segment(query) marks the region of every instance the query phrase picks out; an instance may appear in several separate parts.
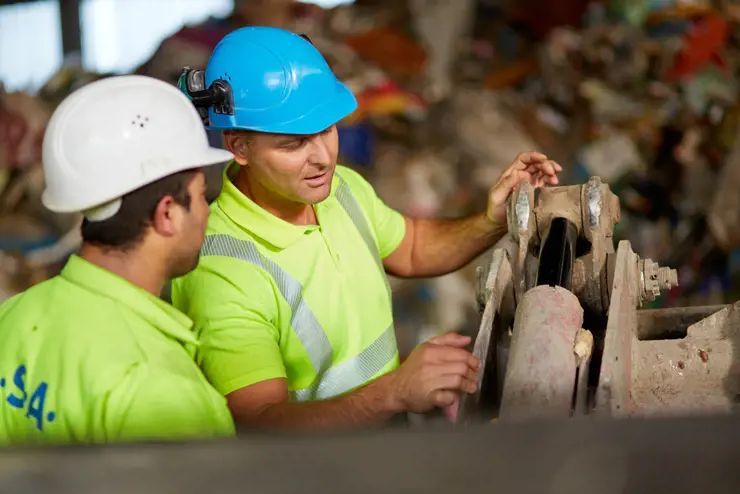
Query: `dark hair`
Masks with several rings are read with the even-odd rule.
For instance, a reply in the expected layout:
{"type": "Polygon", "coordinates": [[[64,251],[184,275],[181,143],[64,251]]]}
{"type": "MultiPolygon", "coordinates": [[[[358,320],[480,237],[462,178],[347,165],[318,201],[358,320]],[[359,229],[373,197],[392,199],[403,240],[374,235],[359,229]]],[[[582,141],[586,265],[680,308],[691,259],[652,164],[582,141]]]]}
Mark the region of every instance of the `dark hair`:
{"type": "Polygon", "coordinates": [[[191,202],[191,196],[188,190],[188,185],[196,174],[197,170],[188,170],[170,175],[133,191],[123,196],[120,208],[114,216],[103,221],[95,222],[84,219],[81,228],[82,241],[101,247],[105,247],[125,251],[136,247],[142,240],[151,222],[157,206],[164,197],[171,196],[177,204],[189,209],[191,202]]]}

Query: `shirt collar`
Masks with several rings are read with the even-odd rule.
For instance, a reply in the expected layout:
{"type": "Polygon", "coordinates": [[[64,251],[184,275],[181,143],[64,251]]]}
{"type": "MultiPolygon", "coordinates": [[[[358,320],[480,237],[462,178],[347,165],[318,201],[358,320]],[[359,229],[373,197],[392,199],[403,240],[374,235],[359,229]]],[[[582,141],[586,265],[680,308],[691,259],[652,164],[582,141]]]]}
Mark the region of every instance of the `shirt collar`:
{"type": "Polygon", "coordinates": [[[186,344],[198,345],[198,341],[191,331],[193,324],[191,319],[168,303],[111,272],[89,262],[76,255],[72,255],[61,272],[61,276],[68,281],[92,292],[105,296],[126,307],[163,333],[186,344]]]}
{"type": "MultiPolygon", "coordinates": [[[[259,238],[280,249],[285,249],[302,237],[305,233],[320,228],[315,225],[294,225],[274,215],[261,207],[240,191],[233,183],[230,178],[236,171],[239,166],[236,162],[231,161],[224,171],[222,190],[215,202],[216,207],[220,209],[241,229],[252,233],[259,238]]],[[[333,179],[330,198],[334,195],[339,182],[335,171],[333,179]]],[[[321,210],[329,204],[328,199],[317,205],[316,210],[317,216],[320,216],[321,210]]]]}

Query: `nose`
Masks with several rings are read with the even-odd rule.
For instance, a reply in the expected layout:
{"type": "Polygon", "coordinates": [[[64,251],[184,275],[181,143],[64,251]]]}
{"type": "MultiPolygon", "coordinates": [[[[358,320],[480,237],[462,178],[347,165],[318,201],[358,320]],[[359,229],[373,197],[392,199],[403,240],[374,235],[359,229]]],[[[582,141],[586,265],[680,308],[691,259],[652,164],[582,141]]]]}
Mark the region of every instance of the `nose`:
{"type": "Polygon", "coordinates": [[[318,134],[311,140],[312,150],[310,157],[312,163],[317,164],[330,164],[332,159],[328,143],[327,143],[322,134],[318,134]]]}

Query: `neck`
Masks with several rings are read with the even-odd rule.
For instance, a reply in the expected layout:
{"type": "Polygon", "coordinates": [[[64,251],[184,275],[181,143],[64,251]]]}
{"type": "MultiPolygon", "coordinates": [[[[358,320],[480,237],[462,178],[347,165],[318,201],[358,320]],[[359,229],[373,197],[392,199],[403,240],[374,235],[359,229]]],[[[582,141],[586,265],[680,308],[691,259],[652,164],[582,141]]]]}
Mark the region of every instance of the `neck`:
{"type": "Polygon", "coordinates": [[[108,249],[103,249],[84,242],[78,255],[83,259],[125,279],[135,285],[158,297],[167,278],[165,271],[164,263],[153,261],[151,256],[143,256],[136,250],[124,252],[108,249]]]}
{"type": "Polygon", "coordinates": [[[268,212],[281,219],[292,224],[299,225],[314,225],[318,224],[316,215],[312,205],[289,200],[276,194],[263,186],[248,173],[246,167],[241,167],[234,180],[234,184],[242,193],[268,212]]]}

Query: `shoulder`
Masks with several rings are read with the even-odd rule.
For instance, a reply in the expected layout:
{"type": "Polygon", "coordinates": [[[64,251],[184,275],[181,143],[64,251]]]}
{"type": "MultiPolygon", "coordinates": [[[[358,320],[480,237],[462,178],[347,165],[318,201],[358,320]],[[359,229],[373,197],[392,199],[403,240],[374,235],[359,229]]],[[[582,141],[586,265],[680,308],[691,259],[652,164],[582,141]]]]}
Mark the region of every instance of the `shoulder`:
{"type": "Polygon", "coordinates": [[[125,306],[110,298],[82,289],[60,278],[53,278],[9,299],[0,306],[0,359],[10,357],[36,363],[52,370],[62,364],[69,368],[70,382],[76,383],[92,395],[103,395],[130,366],[146,358],[145,353],[132,325],[143,324],[125,306]]]}
{"type": "MultiPolygon", "coordinates": [[[[245,259],[245,253],[235,253],[233,243],[241,241],[234,237],[222,238],[224,245],[213,245],[213,239],[207,241],[201,253],[197,267],[189,273],[172,281],[172,301],[175,306],[197,321],[204,318],[233,313],[249,309],[272,314],[277,310],[279,288],[266,267],[253,259],[245,259]],[[211,249],[205,249],[210,244],[211,249]]],[[[248,253],[257,252],[253,243],[248,253]]]]}
{"type": "Polygon", "coordinates": [[[359,173],[353,169],[343,165],[337,165],[335,172],[339,178],[345,182],[353,192],[357,189],[368,190],[373,190],[372,185],[359,173]]]}
{"type": "Polygon", "coordinates": [[[374,204],[378,199],[373,186],[359,173],[349,167],[338,165],[336,169],[336,174],[340,182],[338,185],[337,190],[341,187],[343,182],[352,194],[364,209],[373,208],[374,204]]]}
{"type": "Polygon", "coordinates": [[[222,290],[230,291],[234,290],[246,293],[251,293],[257,288],[269,288],[274,281],[266,269],[264,258],[259,253],[256,246],[252,241],[236,238],[231,235],[208,235],[201,251],[197,267],[188,274],[173,281],[173,287],[185,288],[192,290],[211,292],[214,297],[219,297],[222,290]]]}
{"type": "Polygon", "coordinates": [[[8,298],[0,304],[0,312],[6,312],[20,305],[30,303],[43,303],[45,299],[50,297],[51,291],[63,281],[60,276],[55,276],[31,287],[8,298]]]}
{"type": "Polygon", "coordinates": [[[91,327],[99,328],[104,326],[107,332],[125,325],[124,313],[128,310],[115,300],[92,291],[81,288],[58,275],[12,297],[0,304],[0,326],[6,326],[11,319],[14,324],[27,320],[29,324],[59,327],[61,332],[65,327],[74,328],[80,337],[89,336],[94,339],[101,331],[90,331],[91,327]]]}
{"type": "Polygon", "coordinates": [[[11,313],[21,304],[23,304],[24,300],[33,299],[37,300],[42,297],[37,296],[38,290],[34,292],[29,291],[38,287],[34,287],[28,290],[14,295],[4,301],[0,305],[0,318],[11,313]]]}

